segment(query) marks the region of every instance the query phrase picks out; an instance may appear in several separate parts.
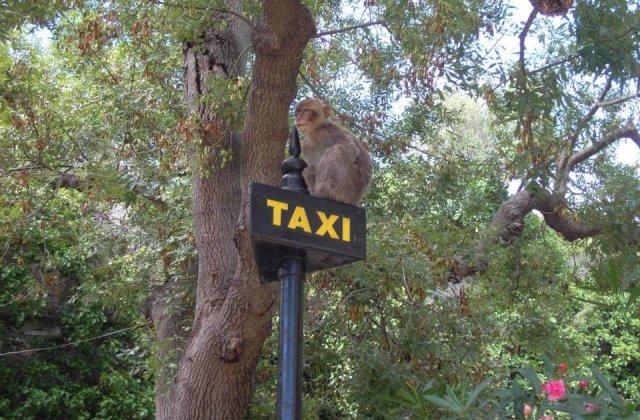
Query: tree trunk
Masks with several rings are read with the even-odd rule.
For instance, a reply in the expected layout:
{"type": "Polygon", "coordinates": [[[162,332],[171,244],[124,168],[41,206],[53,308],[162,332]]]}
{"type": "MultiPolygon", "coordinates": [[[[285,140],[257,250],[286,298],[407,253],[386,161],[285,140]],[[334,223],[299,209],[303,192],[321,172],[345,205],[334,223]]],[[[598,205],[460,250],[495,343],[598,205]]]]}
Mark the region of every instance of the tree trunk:
{"type": "MultiPolygon", "coordinates": [[[[200,135],[202,144],[196,155],[207,147],[208,155],[194,164],[193,197],[195,232],[199,261],[194,324],[179,365],[175,382],[168,397],[156,396],[158,419],[241,419],[246,410],[254,389],[254,374],[263,342],[270,335],[272,314],[277,302],[277,284],[261,285],[257,273],[247,227],[248,184],[253,180],[277,186],[279,178],[279,165],[283,159],[288,130],[287,117],[290,104],[295,95],[297,73],[302,61],[304,47],[315,32],[315,26],[309,10],[298,1],[265,1],[263,5],[263,19],[253,30],[251,40],[256,54],[249,92],[247,112],[242,135],[233,133],[220,115],[215,115],[199,100],[206,91],[209,77],[233,77],[242,71],[238,66],[246,49],[239,28],[247,23],[223,12],[215,16],[232,17],[235,23],[223,32],[212,29],[206,31],[203,45],[185,45],[185,82],[187,103],[190,111],[200,117],[200,135]],[[221,166],[216,155],[222,148],[233,152],[232,163],[221,166]],[[222,130],[205,130],[209,122],[222,130]]],[[[228,5],[229,9],[237,13],[241,8],[228,5]]]]}
{"type": "Polygon", "coordinates": [[[180,317],[189,314],[185,311],[178,311],[172,297],[189,287],[174,279],[170,279],[160,290],[156,292],[151,307],[151,314],[158,339],[158,345],[155,356],[160,363],[155,372],[155,402],[157,418],[172,418],[171,401],[172,379],[175,374],[175,369],[171,366],[177,361],[176,357],[182,349],[185,337],[184,322],[180,317]]]}

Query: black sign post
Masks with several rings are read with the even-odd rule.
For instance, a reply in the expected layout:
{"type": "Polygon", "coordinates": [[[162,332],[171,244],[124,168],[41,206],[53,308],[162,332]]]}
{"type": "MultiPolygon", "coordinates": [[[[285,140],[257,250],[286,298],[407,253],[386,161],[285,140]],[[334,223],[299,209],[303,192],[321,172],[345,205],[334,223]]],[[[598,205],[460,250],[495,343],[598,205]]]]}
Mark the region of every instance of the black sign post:
{"type": "Polygon", "coordinates": [[[281,284],[280,301],[277,419],[282,420],[297,420],[302,418],[302,330],[304,298],[304,279],[307,272],[333,267],[364,259],[366,255],[366,215],[364,209],[310,196],[302,176],[306,163],[299,159],[300,145],[297,132],[294,127],[289,148],[290,158],[282,163],[282,189],[253,182],[250,187],[251,202],[250,217],[250,230],[261,280],[267,282],[279,280],[281,284]]]}
{"type": "MultiPolygon", "coordinates": [[[[302,347],[303,327],[304,283],[306,271],[306,253],[303,249],[291,248],[283,248],[281,263],[278,275],[281,284],[280,299],[279,324],[278,388],[276,411],[278,420],[296,420],[302,418],[302,347]]],[[[283,189],[299,194],[306,195],[308,191],[302,175],[306,163],[299,159],[299,141],[295,127],[290,144],[290,152],[293,156],[283,162],[282,167],[283,176],[282,181],[283,189]]]]}

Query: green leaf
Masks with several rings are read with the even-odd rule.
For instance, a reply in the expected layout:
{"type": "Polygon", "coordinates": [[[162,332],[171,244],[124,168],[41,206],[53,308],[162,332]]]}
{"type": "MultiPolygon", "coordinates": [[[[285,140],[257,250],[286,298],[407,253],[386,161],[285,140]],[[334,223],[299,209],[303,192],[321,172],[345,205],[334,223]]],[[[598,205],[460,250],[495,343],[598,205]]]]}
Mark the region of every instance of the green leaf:
{"type": "Polygon", "coordinates": [[[620,397],[607,378],[599,371],[597,367],[593,366],[591,370],[594,377],[596,381],[606,393],[610,396],[612,401],[615,406],[621,410],[624,410],[624,403],[620,397]]]}
{"type": "Polygon", "coordinates": [[[546,372],[551,376],[555,373],[556,367],[552,360],[545,354],[542,354],[541,357],[545,367],[546,372]]]}
{"type": "Polygon", "coordinates": [[[448,399],[445,399],[437,396],[431,395],[427,395],[423,397],[428,401],[441,408],[443,408],[457,413],[461,411],[461,407],[457,405],[453,402],[448,399]]]}
{"type": "Polygon", "coordinates": [[[487,379],[475,387],[468,397],[465,406],[465,410],[468,410],[474,403],[479,396],[487,387],[489,383],[489,380],[487,379]]]}
{"type": "Polygon", "coordinates": [[[527,367],[516,369],[516,370],[520,375],[530,383],[536,395],[541,394],[542,390],[540,381],[535,371],[529,366],[525,366],[527,367]]]}
{"type": "Polygon", "coordinates": [[[636,286],[636,287],[629,289],[629,296],[626,304],[628,308],[628,309],[634,306],[634,305],[640,296],[640,286],[636,286]]]}

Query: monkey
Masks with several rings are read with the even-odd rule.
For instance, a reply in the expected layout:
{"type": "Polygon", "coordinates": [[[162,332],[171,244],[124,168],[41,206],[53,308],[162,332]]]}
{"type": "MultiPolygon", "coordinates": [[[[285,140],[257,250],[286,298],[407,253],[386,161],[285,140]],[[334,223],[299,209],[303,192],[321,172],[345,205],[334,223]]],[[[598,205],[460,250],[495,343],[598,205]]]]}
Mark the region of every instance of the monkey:
{"type": "Polygon", "coordinates": [[[338,125],[329,119],[330,113],[330,107],[319,100],[314,98],[305,98],[298,103],[295,108],[295,126],[304,136],[301,145],[303,155],[307,165],[302,174],[311,195],[353,205],[357,205],[370,183],[372,176],[372,159],[365,145],[359,140],[347,129],[338,125]]]}

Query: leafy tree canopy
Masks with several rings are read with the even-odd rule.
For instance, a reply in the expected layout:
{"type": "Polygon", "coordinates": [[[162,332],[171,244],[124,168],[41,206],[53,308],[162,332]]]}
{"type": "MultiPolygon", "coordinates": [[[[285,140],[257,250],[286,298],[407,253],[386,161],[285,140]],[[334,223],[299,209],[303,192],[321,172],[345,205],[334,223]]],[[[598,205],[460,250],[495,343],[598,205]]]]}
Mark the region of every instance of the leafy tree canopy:
{"type": "Polygon", "coordinates": [[[640,254],[640,179],[638,165],[622,165],[614,159],[614,148],[625,139],[640,149],[639,113],[640,10],[634,2],[611,0],[505,2],[488,0],[255,2],[194,0],[42,1],[0,1],[0,279],[0,327],[8,338],[0,342],[1,353],[68,344],[133,326],[122,334],[77,345],[71,354],[41,353],[3,365],[3,376],[17,378],[3,386],[0,410],[13,416],[150,417],[153,374],[156,387],[156,415],[169,418],[192,397],[195,407],[215,407],[219,415],[241,416],[251,399],[254,375],[259,381],[250,414],[272,416],[275,369],[275,337],[268,338],[276,291],[258,282],[242,217],[246,200],[245,181],[277,182],[293,97],[316,96],[333,105],[335,119],[368,143],[376,162],[375,180],[363,204],[369,211],[369,259],[363,264],[313,275],[309,281],[305,377],[306,408],[313,418],[459,415],[522,414],[528,404],[537,415],[560,411],[584,416],[587,402],[612,415],[631,415],[639,393],[637,332],[640,254]],[[588,391],[574,384],[561,406],[545,397],[541,380],[565,378],[546,357],[570,364],[573,373],[594,385],[588,391]],[[218,388],[207,396],[179,388],[190,381],[189,366],[231,382],[229,394],[218,388]],[[87,363],[82,357],[93,352],[100,358],[87,363]],[[34,337],[34,324],[49,334],[34,337]],[[256,365],[264,339],[266,356],[256,365]]]}

